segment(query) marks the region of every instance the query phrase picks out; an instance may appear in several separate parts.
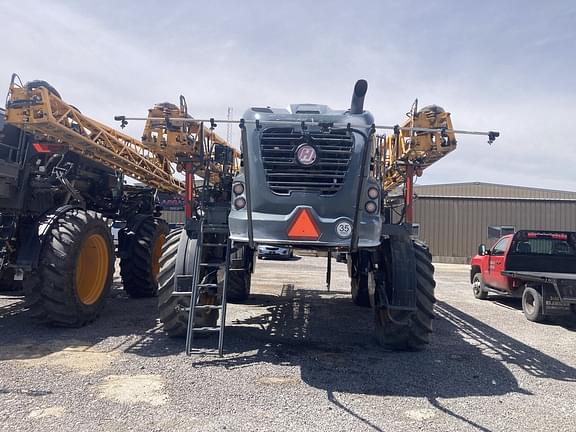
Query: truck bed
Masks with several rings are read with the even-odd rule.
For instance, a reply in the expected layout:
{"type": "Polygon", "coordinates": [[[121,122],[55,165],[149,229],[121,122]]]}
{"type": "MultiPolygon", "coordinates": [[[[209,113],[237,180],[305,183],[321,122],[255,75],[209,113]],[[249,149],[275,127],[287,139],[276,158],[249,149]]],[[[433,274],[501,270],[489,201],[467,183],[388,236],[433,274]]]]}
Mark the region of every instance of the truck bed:
{"type": "Polygon", "coordinates": [[[503,271],[502,274],[513,278],[534,281],[548,281],[569,280],[576,281],[576,274],[572,273],[541,272],[525,271],[503,271]]]}
{"type": "Polygon", "coordinates": [[[563,303],[565,308],[568,304],[576,305],[576,274],[572,273],[544,272],[518,271],[503,271],[502,274],[520,280],[527,282],[535,282],[543,286],[542,290],[546,305],[547,310],[553,308],[557,308],[561,304],[555,305],[554,302],[556,299],[563,303]],[[552,290],[545,290],[546,285],[552,290]],[[557,297],[553,298],[555,294],[557,297]]]}

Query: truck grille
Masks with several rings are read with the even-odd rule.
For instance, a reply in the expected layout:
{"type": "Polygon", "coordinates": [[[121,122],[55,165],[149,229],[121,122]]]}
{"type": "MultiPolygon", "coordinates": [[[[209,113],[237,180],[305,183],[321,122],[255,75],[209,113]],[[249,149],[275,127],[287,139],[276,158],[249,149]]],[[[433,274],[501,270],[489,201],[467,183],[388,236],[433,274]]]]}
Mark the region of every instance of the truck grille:
{"type": "Polygon", "coordinates": [[[351,134],[345,130],[326,132],[309,132],[303,133],[290,128],[269,128],[262,132],[260,144],[263,166],[265,172],[267,185],[273,193],[287,195],[294,191],[317,192],[323,195],[333,195],[341,189],[349,166],[354,143],[351,134]],[[317,162],[310,166],[302,166],[297,162],[295,156],[296,150],[303,142],[312,145],[317,153],[317,162]]]}

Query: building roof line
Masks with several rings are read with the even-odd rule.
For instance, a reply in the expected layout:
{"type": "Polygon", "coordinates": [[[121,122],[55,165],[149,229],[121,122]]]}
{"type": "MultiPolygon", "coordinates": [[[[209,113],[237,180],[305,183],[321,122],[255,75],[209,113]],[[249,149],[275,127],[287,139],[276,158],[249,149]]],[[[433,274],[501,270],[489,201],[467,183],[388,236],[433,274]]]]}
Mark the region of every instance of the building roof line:
{"type": "Polygon", "coordinates": [[[432,195],[420,194],[416,193],[415,196],[418,199],[426,198],[445,199],[453,199],[476,200],[488,200],[511,201],[540,201],[563,202],[572,202],[576,203],[576,198],[557,198],[549,197],[551,198],[535,197],[504,197],[482,196],[475,196],[453,195],[432,195]]]}
{"type": "Polygon", "coordinates": [[[507,188],[516,188],[526,190],[539,191],[544,192],[548,192],[565,193],[572,194],[576,193],[575,191],[552,189],[540,188],[527,186],[523,186],[507,184],[494,183],[480,182],[458,182],[456,183],[449,183],[427,184],[416,184],[415,187],[416,189],[421,188],[431,187],[458,186],[493,186],[507,188]]]}

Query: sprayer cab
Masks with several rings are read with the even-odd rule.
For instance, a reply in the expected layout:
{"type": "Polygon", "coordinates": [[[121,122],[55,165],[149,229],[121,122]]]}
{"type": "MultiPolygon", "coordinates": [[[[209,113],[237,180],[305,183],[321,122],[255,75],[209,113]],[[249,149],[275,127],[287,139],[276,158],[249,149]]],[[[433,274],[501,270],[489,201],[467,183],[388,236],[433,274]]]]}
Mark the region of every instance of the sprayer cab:
{"type": "Polygon", "coordinates": [[[369,177],[370,157],[372,153],[373,116],[363,108],[367,85],[366,80],[356,82],[350,108],[346,110],[333,110],[326,105],[308,104],[293,104],[286,109],[253,107],[245,112],[243,129],[244,169],[235,179],[233,189],[234,195],[229,218],[231,237],[235,241],[248,242],[252,225],[252,240],[256,243],[298,245],[304,247],[350,247],[354,242],[360,247],[378,246],[380,236],[380,187],[377,180],[369,177]],[[251,193],[249,199],[246,193],[248,188],[251,193]]]}

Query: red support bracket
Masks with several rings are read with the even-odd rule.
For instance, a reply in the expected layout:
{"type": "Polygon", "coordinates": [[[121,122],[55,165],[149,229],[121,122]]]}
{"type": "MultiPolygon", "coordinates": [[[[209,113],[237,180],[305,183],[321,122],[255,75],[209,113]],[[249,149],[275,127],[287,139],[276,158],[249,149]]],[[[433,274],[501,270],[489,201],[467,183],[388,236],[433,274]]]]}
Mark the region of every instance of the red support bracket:
{"type": "Polygon", "coordinates": [[[184,164],[185,178],[185,215],[186,219],[190,219],[192,216],[193,205],[194,193],[194,179],[193,166],[191,162],[187,162],[184,164]]]}
{"type": "Polygon", "coordinates": [[[411,226],[413,223],[413,214],[414,178],[414,167],[412,164],[408,164],[406,168],[405,191],[405,223],[411,226]]]}

